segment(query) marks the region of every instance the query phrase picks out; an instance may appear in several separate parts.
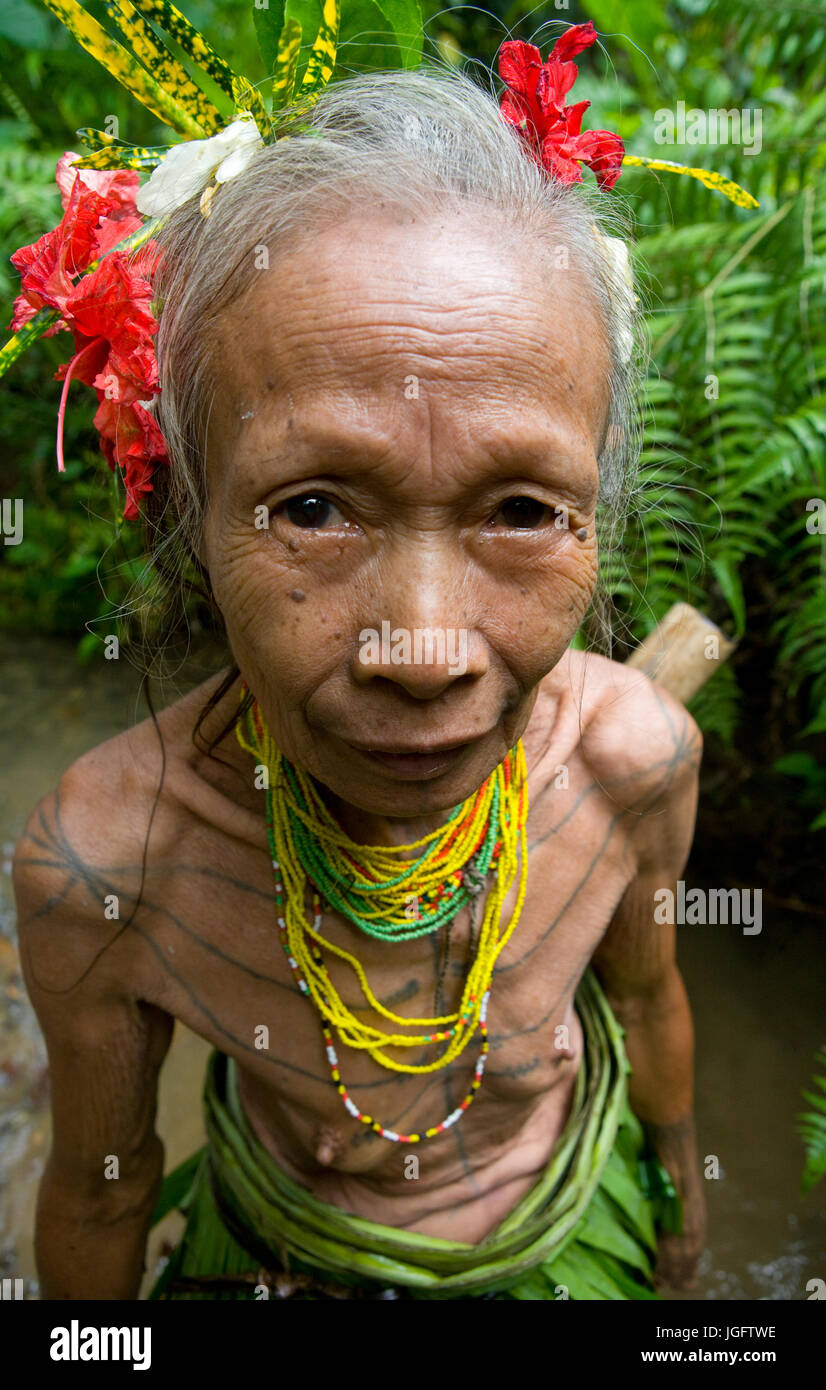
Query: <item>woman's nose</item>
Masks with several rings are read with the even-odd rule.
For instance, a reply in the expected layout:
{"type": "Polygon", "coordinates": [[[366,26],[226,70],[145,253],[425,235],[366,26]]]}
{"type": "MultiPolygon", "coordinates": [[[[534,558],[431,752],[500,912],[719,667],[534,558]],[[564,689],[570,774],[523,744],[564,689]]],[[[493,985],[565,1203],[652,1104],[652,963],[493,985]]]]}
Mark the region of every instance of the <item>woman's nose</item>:
{"type": "Polygon", "coordinates": [[[418,554],[412,564],[408,556],[400,583],[386,582],[360,634],[353,673],[359,685],[381,678],[392,682],[417,699],[434,699],[456,683],[480,677],[488,670],[488,650],[482,634],[466,620],[461,621],[468,609],[466,588],[448,565],[443,571],[437,570],[433,554],[418,554]]]}
{"type": "Polygon", "coordinates": [[[480,677],[487,669],[487,653],[481,634],[462,626],[429,625],[409,627],[384,618],[376,626],[362,629],[359,635],[359,648],[355,663],[354,676],[358,683],[365,684],[378,678],[393,681],[416,699],[433,699],[458,681],[480,677]]]}

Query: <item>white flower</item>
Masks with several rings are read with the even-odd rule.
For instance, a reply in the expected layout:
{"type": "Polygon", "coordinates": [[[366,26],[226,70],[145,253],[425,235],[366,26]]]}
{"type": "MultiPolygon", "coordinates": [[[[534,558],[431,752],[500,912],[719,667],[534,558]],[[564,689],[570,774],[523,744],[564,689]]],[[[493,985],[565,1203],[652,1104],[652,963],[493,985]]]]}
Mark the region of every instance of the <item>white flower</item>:
{"type": "Polygon", "coordinates": [[[632,289],[632,280],[630,260],[627,244],[620,238],[599,233],[600,241],[611,260],[619,278],[625,281],[628,287],[632,289]]]}
{"type": "Polygon", "coordinates": [[[158,217],[166,215],[203,190],[214,176],[218,183],[224,183],[235,177],[245,169],[256,151],[263,143],[254,119],[250,114],[244,114],[216,135],[207,139],[187,141],[173,147],[152,173],[146,184],[139,190],[136,201],[138,209],[144,215],[158,217]]]}
{"type": "MultiPolygon", "coordinates": [[[[615,272],[617,278],[626,294],[625,317],[630,318],[635,311],[638,301],[637,297],[633,292],[633,282],[630,258],[627,244],[620,238],[603,234],[593,223],[592,228],[615,272]]],[[[633,335],[629,328],[623,326],[620,331],[619,352],[623,364],[629,361],[633,352],[634,342],[633,335]]]]}

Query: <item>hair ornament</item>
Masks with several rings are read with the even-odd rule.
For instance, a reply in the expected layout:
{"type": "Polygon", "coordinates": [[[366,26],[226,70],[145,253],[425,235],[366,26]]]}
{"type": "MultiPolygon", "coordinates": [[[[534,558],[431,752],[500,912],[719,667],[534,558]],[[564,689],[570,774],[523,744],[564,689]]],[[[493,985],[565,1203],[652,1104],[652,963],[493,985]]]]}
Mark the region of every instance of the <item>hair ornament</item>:
{"type": "MultiPolygon", "coordinates": [[[[160,389],[154,343],[159,323],[151,289],[161,256],[152,236],[165,218],[196,195],[205,218],[223,184],[241,174],[258,151],[295,130],[311,129],[303,119],[328,83],[350,71],[337,59],[348,46],[375,53],[377,67],[386,67],[390,51],[396,68],[409,69],[420,66],[424,39],[419,0],[374,0],[385,26],[370,50],[358,0],[322,0],[305,0],[275,0],[253,11],[259,45],[270,79],[257,87],[233,69],[169,0],[106,0],[106,11],[123,42],[105,30],[78,0],[43,1],[93,57],[179,138],[172,146],[136,147],[102,131],[85,128],[76,132],[88,150],[82,157],[68,150],[58,162],[56,176],[65,213],[57,226],[10,258],[22,277],[10,327],[13,335],[0,350],[0,376],[39,337],[70,331],[75,350],[55,375],[63,383],[58,414],[56,461],[63,470],[63,424],[70,384],[78,379],[97,393],[95,423],[109,468],[120,473],[125,489],[124,519],[136,519],[157,469],[169,465],[168,449],[151,410],[160,389]],[[176,53],[183,52],[200,77],[211,81],[211,96],[181,63],[176,53]],[[281,117],[290,109],[289,130],[281,117]]],[[[600,188],[610,189],[628,164],[693,176],[745,208],[758,205],[746,191],[717,173],[626,153],[621,139],[610,131],[582,131],[587,101],[566,105],[578,71],[573,59],[597,40],[592,22],[566,28],[544,61],[535,45],[508,41],[500,49],[501,115],[549,178],[566,183],[581,182],[583,165],[593,172],[600,188]]],[[[627,247],[620,239],[599,234],[622,283],[633,293],[627,247]]],[[[629,357],[634,342],[622,341],[620,352],[629,357]]]]}

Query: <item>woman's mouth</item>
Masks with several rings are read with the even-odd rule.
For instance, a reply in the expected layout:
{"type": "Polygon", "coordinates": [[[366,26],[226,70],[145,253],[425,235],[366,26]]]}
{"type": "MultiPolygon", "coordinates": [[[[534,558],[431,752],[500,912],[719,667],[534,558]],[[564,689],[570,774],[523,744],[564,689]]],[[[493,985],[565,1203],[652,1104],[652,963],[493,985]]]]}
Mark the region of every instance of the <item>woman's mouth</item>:
{"type": "Polygon", "coordinates": [[[465,742],[437,747],[416,749],[396,747],[384,748],[373,748],[350,745],[357,753],[382,767],[395,776],[410,780],[425,780],[437,777],[453,768],[473,745],[469,740],[465,742]]]}

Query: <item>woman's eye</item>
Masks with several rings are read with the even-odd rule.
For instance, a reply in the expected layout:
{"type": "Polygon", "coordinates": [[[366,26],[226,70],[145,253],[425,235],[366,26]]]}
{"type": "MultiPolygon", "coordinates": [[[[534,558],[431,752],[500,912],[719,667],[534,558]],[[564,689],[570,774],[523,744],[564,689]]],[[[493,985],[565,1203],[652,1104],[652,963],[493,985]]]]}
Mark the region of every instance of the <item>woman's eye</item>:
{"type": "Polygon", "coordinates": [[[503,503],[496,514],[495,520],[501,519],[501,524],[513,529],[529,529],[537,527],[546,517],[550,509],[546,505],[534,498],[527,496],[517,496],[508,499],[503,503]]]}
{"type": "Polygon", "coordinates": [[[325,497],[312,493],[294,496],[285,503],[284,512],[290,523],[303,529],[320,529],[333,519],[341,519],[341,512],[325,497]]]}

